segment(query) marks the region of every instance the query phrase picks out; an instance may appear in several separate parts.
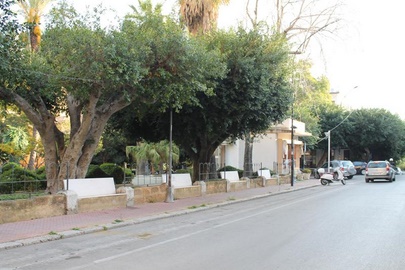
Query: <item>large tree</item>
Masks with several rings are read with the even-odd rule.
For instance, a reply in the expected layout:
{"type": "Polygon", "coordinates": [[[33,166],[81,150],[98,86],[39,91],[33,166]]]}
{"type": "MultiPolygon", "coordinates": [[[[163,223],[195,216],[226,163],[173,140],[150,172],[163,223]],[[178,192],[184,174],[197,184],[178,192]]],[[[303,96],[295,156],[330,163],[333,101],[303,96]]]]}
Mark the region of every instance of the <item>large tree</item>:
{"type": "MultiPolygon", "coordinates": [[[[173,115],[173,140],[183,149],[193,162],[193,181],[199,180],[199,168],[201,163],[208,163],[219,145],[228,139],[242,138],[247,130],[257,134],[263,132],[274,122],[284,119],[289,104],[291,89],[288,81],[289,73],[288,48],[282,39],[255,31],[247,31],[239,28],[238,32],[214,32],[204,38],[209,40],[214,48],[219,48],[222,53],[222,57],[227,64],[227,72],[226,77],[217,80],[217,85],[214,89],[215,96],[198,95],[199,106],[187,105],[173,115]]],[[[155,123],[155,130],[159,130],[163,136],[167,135],[169,128],[168,124],[169,112],[163,115],[158,115],[156,119],[151,116],[149,123],[155,123]]]]}
{"type": "MultiPolygon", "coordinates": [[[[316,39],[322,44],[322,38],[335,36],[340,26],[341,19],[339,10],[342,6],[341,0],[326,1],[318,0],[275,0],[274,5],[270,5],[270,10],[267,11],[268,17],[273,19],[271,23],[277,33],[282,34],[292,46],[291,54],[300,54],[305,53],[309,43],[316,39]]],[[[263,11],[263,8],[259,8],[261,1],[257,0],[252,1],[252,6],[250,0],[247,0],[246,11],[251,23],[254,27],[260,23],[258,16],[258,10],[263,11]],[[253,5],[253,11],[250,9],[253,5]]]]}
{"type": "Polygon", "coordinates": [[[310,71],[311,65],[309,61],[302,60],[295,62],[294,71],[292,78],[292,86],[294,90],[294,99],[293,103],[294,109],[294,119],[305,123],[306,130],[314,136],[301,138],[306,142],[311,150],[319,138],[320,137],[324,137],[319,123],[323,109],[327,108],[329,105],[334,107],[332,98],[330,94],[330,87],[328,79],[324,76],[318,78],[314,78],[310,71]]]}
{"type": "Polygon", "coordinates": [[[53,18],[44,35],[41,50],[30,63],[25,63],[24,70],[31,70],[19,76],[13,85],[2,80],[0,86],[0,98],[19,107],[38,130],[45,149],[46,172],[49,192],[55,192],[62,187],[62,180],[67,177],[72,178],[84,178],[106,124],[112,115],[134,102],[140,106],[159,100],[162,108],[170,105],[176,108],[185,103],[193,103],[195,94],[208,91],[207,82],[223,73],[223,66],[219,62],[216,52],[206,50],[203,44],[187,37],[175,20],[161,15],[161,5],[153,7],[150,1],[140,2],[140,9],[134,9],[134,15],[126,17],[118,31],[107,31],[97,24],[98,18],[87,19],[66,6],[53,12],[53,18]],[[68,136],[59,130],[56,121],[61,112],[65,112],[69,117],[71,130],[68,136]]]}
{"type": "Polygon", "coordinates": [[[400,117],[389,112],[384,109],[360,109],[353,111],[348,120],[351,124],[351,128],[347,131],[346,140],[354,159],[369,161],[370,160],[387,160],[391,158],[398,160],[405,155],[405,123],[400,117]]]}

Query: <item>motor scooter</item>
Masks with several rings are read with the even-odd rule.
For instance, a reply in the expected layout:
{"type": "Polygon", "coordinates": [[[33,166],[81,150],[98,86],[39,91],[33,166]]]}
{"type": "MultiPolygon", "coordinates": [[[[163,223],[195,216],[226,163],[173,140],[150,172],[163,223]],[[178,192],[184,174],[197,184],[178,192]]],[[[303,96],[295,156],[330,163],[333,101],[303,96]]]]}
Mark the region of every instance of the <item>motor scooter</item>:
{"type": "Polygon", "coordinates": [[[318,169],[318,172],[320,176],[320,182],[322,185],[326,185],[335,182],[339,182],[339,181],[344,185],[346,185],[346,179],[340,169],[338,167],[334,169],[333,172],[325,172],[325,169],[323,168],[318,169]]]}

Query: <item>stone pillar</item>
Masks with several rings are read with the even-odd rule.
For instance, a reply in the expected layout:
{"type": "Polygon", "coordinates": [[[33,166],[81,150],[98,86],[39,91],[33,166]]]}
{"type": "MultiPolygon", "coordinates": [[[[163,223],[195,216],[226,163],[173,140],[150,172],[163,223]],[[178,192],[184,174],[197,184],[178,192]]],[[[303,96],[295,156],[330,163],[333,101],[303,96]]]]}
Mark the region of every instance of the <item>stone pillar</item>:
{"type": "Polygon", "coordinates": [[[226,178],[226,192],[230,192],[231,190],[231,184],[230,180],[227,180],[226,178]]]}
{"type": "Polygon", "coordinates": [[[57,193],[59,194],[64,194],[66,199],[66,215],[75,214],[79,213],[78,208],[78,196],[76,192],[72,190],[62,190],[57,193]]]}
{"type": "Polygon", "coordinates": [[[134,206],[135,202],[134,197],[134,189],[131,187],[127,187],[121,186],[123,187],[119,187],[116,192],[119,193],[126,193],[127,201],[126,206],[129,207],[134,206]]]}
{"type": "Polygon", "coordinates": [[[197,181],[192,185],[196,185],[200,186],[201,196],[207,195],[206,194],[206,185],[205,181],[197,181]]]}
{"type": "Polygon", "coordinates": [[[266,177],[262,176],[261,175],[262,183],[262,187],[266,187],[266,177]]]}

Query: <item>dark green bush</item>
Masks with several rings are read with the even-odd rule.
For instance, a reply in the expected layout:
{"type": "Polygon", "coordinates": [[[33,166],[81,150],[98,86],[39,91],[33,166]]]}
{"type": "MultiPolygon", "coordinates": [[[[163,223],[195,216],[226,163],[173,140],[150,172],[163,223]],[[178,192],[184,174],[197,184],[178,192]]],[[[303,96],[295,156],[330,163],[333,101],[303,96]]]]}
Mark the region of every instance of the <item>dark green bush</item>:
{"type": "Polygon", "coordinates": [[[192,168],[187,168],[189,169],[178,169],[173,173],[179,173],[177,174],[185,173],[189,173],[191,176],[192,172],[192,168]]]}
{"type": "Polygon", "coordinates": [[[115,185],[116,184],[120,184],[123,182],[124,176],[124,169],[119,166],[115,164],[111,163],[104,163],[100,165],[100,168],[109,176],[114,178],[115,185]]]}
{"type": "Polygon", "coordinates": [[[4,172],[11,170],[12,170],[19,167],[20,169],[21,167],[21,165],[17,163],[13,162],[8,162],[10,163],[7,163],[1,167],[1,171],[4,172]]]}
{"type": "Polygon", "coordinates": [[[42,189],[45,184],[46,187],[46,182],[34,181],[38,180],[38,176],[33,172],[29,170],[25,169],[20,166],[2,172],[0,176],[0,193],[10,193],[18,191],[26,191],[31,192],[35,190],[42,189]]]}
{"type": "Polygon", "coordinates": [[[46,179],[46,173],[45,166],[41,166],[43,167],[38,168],[35,172],[39,180],[40,179],[46,179]]]}
{"type": "Polygon", "coordinates": [[[109,175],[100,168],[100,166],[96,165],[90,165],[88,171],[86,175],[86,178],[101,178],[108,177],[111,175],[109,175]]]}

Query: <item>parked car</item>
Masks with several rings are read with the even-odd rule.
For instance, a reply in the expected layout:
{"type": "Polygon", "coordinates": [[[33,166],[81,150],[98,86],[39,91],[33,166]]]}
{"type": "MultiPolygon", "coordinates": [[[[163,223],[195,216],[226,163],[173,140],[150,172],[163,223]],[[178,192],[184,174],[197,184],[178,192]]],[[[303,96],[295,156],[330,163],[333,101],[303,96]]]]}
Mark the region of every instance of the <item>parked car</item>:
{"type": "Polygon", "coordinates": [[[366,169],[365,180],[367,182],[377,180],[375,179],[387,180],[390,182],[395,181],[395,178],[396,172],[392,166],[388,161],[370,161],[367,165],[366,169]]]}
{"type": "Polygon", "coordinates": [[[354,167],[355,165],[356,173],[359,174],[363,175],[365,174],[365,170],[367,165],[367,162],[361,161],[353,161],[354,167]]]}
{"type": "MultiPolygon", "coordinates": [[[[354,165],[351,161],[347,160],[333,160],[331,161],[330,162],[330,172],[332,172],[335,168],[339,167],[345,177],[349,179],[352,179],[355,174],[356,176],[356,170],[354,165]]],[[[328,162],[325,162],[320,168],[326,169],[325,170],[325,172],[327,172],[328,162]]],[[[319,179],[318,167],[318,169],[315,169],[314,175],[316,176],[314,177],[319,179]]]]}

